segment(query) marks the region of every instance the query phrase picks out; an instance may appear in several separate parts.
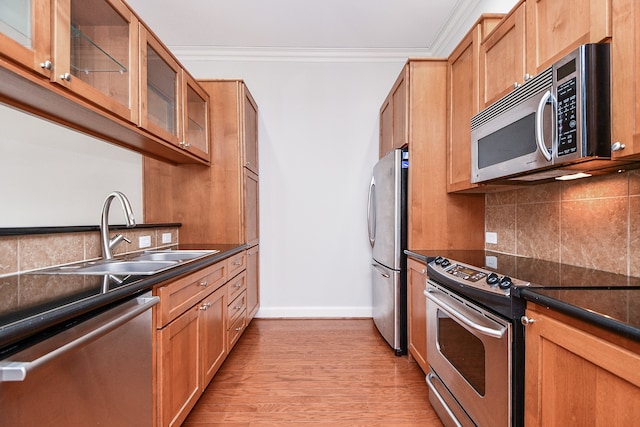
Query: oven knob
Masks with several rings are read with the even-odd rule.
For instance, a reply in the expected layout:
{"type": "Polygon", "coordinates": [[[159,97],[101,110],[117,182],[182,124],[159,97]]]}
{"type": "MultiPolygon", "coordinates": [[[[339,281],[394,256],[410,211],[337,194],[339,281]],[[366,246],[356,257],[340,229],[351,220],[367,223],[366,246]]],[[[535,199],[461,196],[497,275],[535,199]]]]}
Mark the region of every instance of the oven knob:
{"type": "Polygon", "coordinates": [[[447,259],[445,258],[441,261],[440,265],[444,268],[445,268],[450,265],[450,261],[447,259]]]}
{"type": "Polygon", "coordinates": [[[486,277],[486,281],[489,285],[493,286],[497,284],[499,280],[499,276],[496,273],[492,272],[486,277]]]}
{"type": "Polygon", "coordinates": [[[437,256],[434,261],[434,262],[436,265],[440,265],[443,260],[444,259],[440,256],[437,256]]]}
{"type": "Polygon", "coordinates": [[[507,276],[503,276],[500,280],[498,284],[499,287],[503,289],[507,289],[511,287],[512,283],[512,282],[511,278],[507,276]]]}

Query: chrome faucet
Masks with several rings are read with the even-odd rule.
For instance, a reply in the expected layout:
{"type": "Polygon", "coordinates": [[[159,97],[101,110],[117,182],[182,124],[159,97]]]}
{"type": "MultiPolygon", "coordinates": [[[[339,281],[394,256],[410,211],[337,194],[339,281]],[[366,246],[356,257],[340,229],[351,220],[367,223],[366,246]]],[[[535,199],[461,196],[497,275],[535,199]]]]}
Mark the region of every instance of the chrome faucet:
{"type": "Polygon", "coordinates": [[[130,203],[126,196],[122,192],[114,191],[108,195],[104,203],[102,212],[100,228],[101,234],[101,240],[102,254],[104,259],[113,259],[112,249],[124,240],[131,243],[127,238],[120,234],[115,235],[114,237],[110,239],[109,234],[109,229],[108,218],[110,206],[113,199],[117,198],[120,202],[125,214],[126,225],[128,229],[135,226],[135,221],[130,203]]]}

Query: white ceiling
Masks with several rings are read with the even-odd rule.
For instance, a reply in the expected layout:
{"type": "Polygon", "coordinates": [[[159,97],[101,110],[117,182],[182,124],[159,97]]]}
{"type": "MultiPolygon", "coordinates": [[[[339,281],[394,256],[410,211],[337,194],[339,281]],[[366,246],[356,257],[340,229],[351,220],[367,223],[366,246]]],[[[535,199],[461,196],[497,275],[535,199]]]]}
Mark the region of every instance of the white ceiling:
{"type": "Polygon", "coordinates": [[[237,48],[314,49],[359,49],[363,50],[386,49],[411,50],[428,52],[433,50],[456,29],[460,22],[480,5],[487,3],[505,12],[517,0],[183,0],[127,0],[130,5],[161,39],[167,46],[237,48]]]}

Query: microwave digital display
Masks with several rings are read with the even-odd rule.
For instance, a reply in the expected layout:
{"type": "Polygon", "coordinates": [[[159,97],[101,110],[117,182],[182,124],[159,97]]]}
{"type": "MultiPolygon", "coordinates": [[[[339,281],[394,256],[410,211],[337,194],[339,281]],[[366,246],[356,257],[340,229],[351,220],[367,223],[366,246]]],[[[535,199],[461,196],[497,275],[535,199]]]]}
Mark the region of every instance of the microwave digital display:
{"type": "Polygon", "coordinates": [[[572,60],[561,66],[557,68],[556,75],[556,80],[559,81],[565,78],[576,71],[576,60],[574,57],[572,60]]]}

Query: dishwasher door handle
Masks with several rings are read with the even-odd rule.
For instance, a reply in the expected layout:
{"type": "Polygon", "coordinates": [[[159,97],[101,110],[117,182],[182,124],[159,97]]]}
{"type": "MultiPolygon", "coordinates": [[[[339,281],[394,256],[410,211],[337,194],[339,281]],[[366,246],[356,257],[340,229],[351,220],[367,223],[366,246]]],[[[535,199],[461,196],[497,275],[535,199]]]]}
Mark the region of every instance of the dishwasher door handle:
{"type": "Polygon", "coordinates": [[[116,318],[107,320],[102,322],[93,329],[79,337],[31,361],[26,362],[22,361],[0,361],[0,382],[17,381],[24,381],[30,371],[48,363],[63,355],[86,345],[92,342],[114,330],[146,311],[158,303],[160,299],[156,296],[149,297],[139,297],[132,303],[132,307],[126,309],[123,313],[119,313],[116,318]]]}

